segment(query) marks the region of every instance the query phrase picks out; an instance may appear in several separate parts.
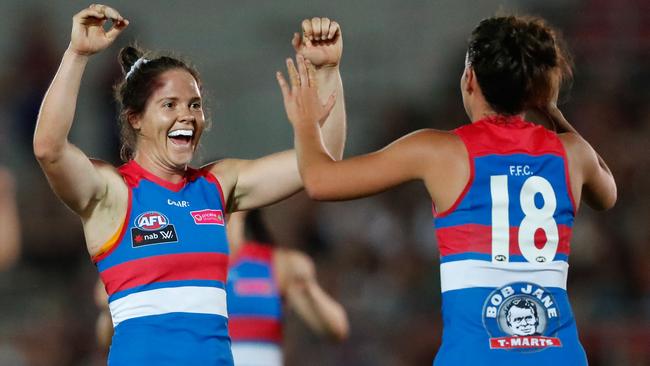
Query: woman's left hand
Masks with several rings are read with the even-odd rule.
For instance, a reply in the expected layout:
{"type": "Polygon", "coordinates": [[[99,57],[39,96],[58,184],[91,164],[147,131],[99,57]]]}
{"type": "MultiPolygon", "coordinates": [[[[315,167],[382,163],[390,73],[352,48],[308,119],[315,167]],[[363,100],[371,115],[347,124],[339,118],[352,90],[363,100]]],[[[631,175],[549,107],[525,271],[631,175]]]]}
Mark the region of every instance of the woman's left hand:
{"type": "Polygon", "coordinates": [[[323,105],[320,101],[317,90],[314,70],[310,62],[301,55],[296,55],[296,61],[298,66],[297,70],[292,59],[286,60],[290,82],[290,86],[287,82],[281,72],[277,71],[276,76],[282,92],[286,112],[290,121],[294,127],[308,123],[315,123],[322,124],[327,118],[335,104],[336,100],[336,96],[334,92],[323,105]]]}

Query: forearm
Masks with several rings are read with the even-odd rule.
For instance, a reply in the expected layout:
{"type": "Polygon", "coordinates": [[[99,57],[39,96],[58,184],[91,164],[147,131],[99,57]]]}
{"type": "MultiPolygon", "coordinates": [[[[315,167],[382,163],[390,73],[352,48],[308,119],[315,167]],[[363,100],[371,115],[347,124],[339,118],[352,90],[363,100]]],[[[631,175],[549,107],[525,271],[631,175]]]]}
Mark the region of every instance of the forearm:
{"type": "Polygon", "coordinates": [[[319,87],[319,97],[324,104],[332,93],[336,92],[336,102],[333,108],[321,129],[324,145],[326,149],[335,160],[339,160],[343,157],[346,135],[346,118],[343,86],[338,66],[334,67],[323,67],[317,70],[316,76],[319,87]]]}
{"type": "Polygon", "coordinates": [[[311,198],[317,199],[321,191],[319,184],[325,182],[322,178],[322,172],[327,170],[327,165],[335,163],[334,159],[329,155],[323,143],[322,130],[318,128],[316,123],[311,124],[303,124],[298,126],[294,126],[294,144],[296,152],[299,171],[306,191],[311,198]]]}
{"type": "Polygon", "coordinates": [[[39,114],[34,137],[34,150],[38,160],[57,160],[60,156],[62,150],[66,145],[69,132],[73,122],[78,94],[83,73],[89,57],[80,55],[66,49],[58,70],[44,98],[39,114]]]}
{"type": "Polygon", "coordinates": [[[342,306],[328,295],[314,280],[300,285],[295,285],[290,291],[301,292],[298,294],[294,294],[295,301],[294,305],[300,313],[301,316],[310,327],[321,336],[326,336],[337,341],[341,341],[348,337],[349,329],[349,325],[346,313],[342,306]]]}

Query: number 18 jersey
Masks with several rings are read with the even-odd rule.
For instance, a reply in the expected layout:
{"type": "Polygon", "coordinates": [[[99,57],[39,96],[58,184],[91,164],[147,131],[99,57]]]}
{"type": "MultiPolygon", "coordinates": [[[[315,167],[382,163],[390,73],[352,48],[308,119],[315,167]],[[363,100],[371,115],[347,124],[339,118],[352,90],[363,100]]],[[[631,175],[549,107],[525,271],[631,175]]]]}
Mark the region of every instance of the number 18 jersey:
{"type": "Polygon", "coordinates": [[[568,299],[566,289],[570,237],[575,214],[575,204],[571,193],[565,150],[556,134],[519,118],[502,116],[487,118],[459,128],[454,131],[463,141],[469,154],[470,178],[462,194],[449,210],[434,214],[440,257],[443,327],[442,345],[434,361],[434,365],[494,365],[516,363],[531,365],[587,365],[585,354],[579,342],[575,322],[568,299]]]}

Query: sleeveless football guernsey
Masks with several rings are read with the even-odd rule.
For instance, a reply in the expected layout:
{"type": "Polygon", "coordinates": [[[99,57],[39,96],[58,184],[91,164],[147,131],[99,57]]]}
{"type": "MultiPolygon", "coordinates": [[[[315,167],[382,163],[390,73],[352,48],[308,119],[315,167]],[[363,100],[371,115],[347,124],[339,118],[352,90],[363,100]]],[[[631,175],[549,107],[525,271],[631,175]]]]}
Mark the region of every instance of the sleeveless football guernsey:
{"type": "Polygon", "coordinates": [[[233,365],[228,334],[226,296],[225,288],[228,260],[228,247],[224,224],[224,200],[222,190],[216,178],[210,172],[189,169],[182,182],[174,184],[163,180],[140,167],[134,160],[118,168],[129,189],[128,211],[121,228],[93,259],[109,296],[109,306],[115,330],[107,364],[112,366],[131,365],[233,365]]]}
{"type": "Polygon", "coordinates": [[[492,117],[459,128],[454,131],[463,141],[469,154],[470,178],[462,194],[448,211],[434,214],[440,257],[443,327],[443,340],[433,365],[587,365],[586,357],[580,342],[566,290],[570,236],[575,214],[575,206],[570,187],[566,156],[561,142],[555,133],[516,117],[492,117]]]}

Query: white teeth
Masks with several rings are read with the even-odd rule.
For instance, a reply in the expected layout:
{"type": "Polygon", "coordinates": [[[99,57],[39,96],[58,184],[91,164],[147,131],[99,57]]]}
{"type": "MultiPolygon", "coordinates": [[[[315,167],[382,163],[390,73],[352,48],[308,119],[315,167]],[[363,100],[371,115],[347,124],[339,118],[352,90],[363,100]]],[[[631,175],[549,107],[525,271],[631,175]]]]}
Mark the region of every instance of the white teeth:
{"type": "Polygon", "coordinates": [[[179,129],[180,130],[175,130],[168,133],[168,137],[174,137],[178,136],[191,137],[193,136],[193,130],[179,129]]]}

